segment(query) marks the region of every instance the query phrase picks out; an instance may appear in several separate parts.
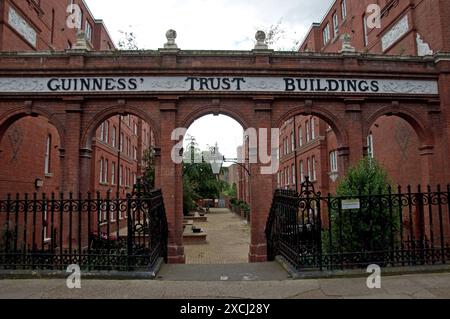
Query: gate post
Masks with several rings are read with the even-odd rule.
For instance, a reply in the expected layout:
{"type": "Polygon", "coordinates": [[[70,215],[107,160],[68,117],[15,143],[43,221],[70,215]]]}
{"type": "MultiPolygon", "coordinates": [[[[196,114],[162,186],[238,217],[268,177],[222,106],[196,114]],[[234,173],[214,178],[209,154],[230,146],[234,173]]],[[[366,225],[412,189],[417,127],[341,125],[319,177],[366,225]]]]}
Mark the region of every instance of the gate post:
{"type": "Polygon", "coordinates": [[[344,176],[350,167],[355,165],[364,157],[364,148],[366,144],[366,138],[363,134],[363,121],[361,111],[361,104],[365,101],[362,99],[345,99],[345,124],[348,134],[348,143],[347,147],[341,148],[339,152],[340,161],[340,170],[344,176]]]}
{"type": "Polygon", "coordinates": [[[65,193],[72,192],[76,195],[80,190],[80,183],[85,182],[79,179],[81,178],[80,170],[80,146],[81,124],[82,104],[83,98],[79,97],[72,97],[64,100],[65,104],[66,119],[65,124],[66,136],[64,157],[62,157],[61,169],[62,181],[61,190],[65,193]]]}
{"type": "MultiPolygon", "coordinates": [[[[270,211],[273,193],[273,174],[269,174],[265,175],[261,174],[261,167],[273,164],[261,164],[259,160],[258,163],[250,165],[250,184],[251,224],[251,239],[249,257],[249,262],[263,262],[267,261],[267,242],[265,232],[265,227],[270,211]]],[[[261,143],[267,143],[267,150],[272,154],[271,135],[271,101],[255,100],[255,119],[254,123],[257,123],[258,141],[258,151],[260,146],[260,142],[259,129],[267,129],[267,140],[261,143]]]]}
{"type": "Polygon", "coordinates": [[[172,133],[176,126],[177,102],[176,98],[172,97],[160,97],[161,131],[161,155],[159,165],[160,170],[158,183],[162,190],[168,225],[168,263],[185,263],[185,259],[183,243],[183,208],[182,203],[183,201],[182,166],[174,163],[171,156],[172,148],[176,145],[176,141],[171,140],[172,133]]]}

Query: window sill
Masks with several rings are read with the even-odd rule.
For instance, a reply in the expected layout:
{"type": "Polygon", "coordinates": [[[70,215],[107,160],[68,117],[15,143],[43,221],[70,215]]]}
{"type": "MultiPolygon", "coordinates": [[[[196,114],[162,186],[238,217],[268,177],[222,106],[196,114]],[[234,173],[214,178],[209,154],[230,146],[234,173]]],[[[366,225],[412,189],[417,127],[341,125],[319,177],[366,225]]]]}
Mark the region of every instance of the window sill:
{"type": "Polygon", "coordinates": [[[53,173],[45,173],[45,178],[53,178],[54,174],[53,176],[53,173]]]}

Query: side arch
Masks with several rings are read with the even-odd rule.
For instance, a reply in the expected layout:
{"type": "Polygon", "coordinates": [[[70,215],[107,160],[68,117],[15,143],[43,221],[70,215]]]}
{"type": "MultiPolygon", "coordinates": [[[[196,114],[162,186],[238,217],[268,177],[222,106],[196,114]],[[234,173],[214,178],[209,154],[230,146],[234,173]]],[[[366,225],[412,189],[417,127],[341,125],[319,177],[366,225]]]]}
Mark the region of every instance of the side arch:
{"type": "Polygon", "coordinates": [[[343,147],[348,145],[348,135],[345,126],[342,122],[336,115],[324,108],[319,106],[315,106],[311,108],[303,105],[293,107],[293,109],[285,113],[274,122],[277,127],[281,127],[284,122],[297,115],[311,115],[316,116],[326,122],[333,130],[336,136],[339,147],[343,147]]]}
{"type": "Polygon", "coordinates": [[[182,127],[189,128],[193,122],[202,117],[206,115],[213,114],[219,114],[228,116],[235,120],[245,129],[251,127],[251,123],[242,113],[227,105],[219,105],[221,106],[213,105],[207,105],[195,109],[183,118],[180,123],[182,127]]]}
{"type": "Polygon", "coordinates": [[[371,128],[380,117],[385,116],[396,116],[406,121],[413,128],[417,135],[420,143],[420,147],[428,147],[434,145],[434,137],[432,131],[429,126],[426,120],[422,118],[419,114],[404,107],[395,108],[391,106],[382,107],[370,115],[367,120],[364,130],[365,136],[368,136],[371,128]]]}
{"type": "Polygon", "coordinates": [[[160,145],[160,127],[156,123],[152,117],[145,111],[137,107],[126,104],[124,105],[115,105],[102,110],[95,114],[92,118],[87,124],[83,130],[80,143],[82,148],[91,149],[92,139],[97,129],[101,124],[103,122],[109,118],[115,115],[127,114],[131,114],[136,116],[140,118],[146,122],[152,127],[155,139],[156,145],[160,145]]]}
{"type": "Polygon", "coordinates": [[[0,118],[0,141],[1,141],[5,133],[11,125],[22,118],[29,116],[35,117],[37,116],[41,116],[45,118],[57,129],[59,136],[61,145],[59,149],[65,149],[65,130],[64,126],[56,116],[47,110],[41,107],[32,107],[31,109],[24,106],[25,107],[21,107],[15,108],[3,114],[0,118]]]}

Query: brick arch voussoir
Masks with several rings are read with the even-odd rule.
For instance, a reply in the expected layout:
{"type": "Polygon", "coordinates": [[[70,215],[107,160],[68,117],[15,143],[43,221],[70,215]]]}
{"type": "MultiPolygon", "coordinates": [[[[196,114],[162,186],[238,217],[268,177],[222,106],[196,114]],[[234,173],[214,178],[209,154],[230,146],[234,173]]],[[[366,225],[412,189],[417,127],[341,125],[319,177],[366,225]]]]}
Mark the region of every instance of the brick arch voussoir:
{"type": "Polygon", "coordinates": [[[0,142],[8,129],[8,128],[17,121],[28,116],[41,116],[47,119],[57,130],[59,136],[60,142],[60,149],[65,149],[65,129],[63,123],[59,120],[57,116],[49,111],[41,107],[34,107],[30,110],[29,108],[23,107],[17,107],[6,112],[0,115],[0,142]]]}
{"type": "Polygon", "coordinates": [[[214,105],[208,105],[200,107],[195,109],[184,117],[180,122],[181,126],[185,128],[189,128],[195,121],[204,116],[211,114],[216,114],[225,115],[230,117],[239,123],[244,129],[244,130],[250,127],[252,122],[242,113],[234,109],[230,106],[226,105],[222,105],[218,106],[214,105]]]}
{"type": "Polygon", "coordinates": [[[115,105],[102,110],[95,114],[91,118],[86,125],[83,131],[81,139],[81,147],[87,149],[91,149],[92,139],[97,129],[101,124],[103,122],[112,116],[126,113],[134,115],[140,118],[149,124],[152,128],[155,138],[155,142],[157,146],[160,144],[160,127],[156,123],[149,113],[142,109],[135,106],[133,106],[126,104],[128,105],[115,105]]]}
{"type": "Polygon", "coordinates": [[[292,109],[284,114],[274,121],[276,127],[281,127],[284,122],[297,115],[312,115],[317,117],[325,121],[333,130],[336,136],[339,147],[343,147],[348,145],[348,134],[344,124],[335,114],[324,108],[319,106],[315,106],[308,110],[307,107],[301,105],[292,108],[292,109]]]}
{"type": "Polygon", "coordinates": [[[395,107],[387,106],[379,109],[370,115],[366,121],[365,130],[366,135],[369,135],[371,128],[380,117],[385,116],[396,116],[404,120],[409,123],[416,133],[418,137],[421,146],[434,146],[434,135],[430,126],[425,117],[420,114],[405,107],[393,108],[395,107]]]}

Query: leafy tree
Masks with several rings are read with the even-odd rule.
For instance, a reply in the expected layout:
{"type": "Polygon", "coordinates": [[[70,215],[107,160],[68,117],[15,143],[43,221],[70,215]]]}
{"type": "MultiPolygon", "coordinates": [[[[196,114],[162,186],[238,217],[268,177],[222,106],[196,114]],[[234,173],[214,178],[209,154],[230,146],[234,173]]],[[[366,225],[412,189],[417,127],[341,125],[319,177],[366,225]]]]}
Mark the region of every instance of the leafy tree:
{"type": "Polygon", "coordinates": [[[266,34],[266,42],[271,48],[275,48],[276,50],[293,51],[297,51],[300,43],[300,39],[296,32],[289,36],[287,31],[285,27],[283,27],[282,20],[281,18],[276,24],[274,24],[267,28],[261,28],[266,34]],[[287,39],[292,45],[283,45],[281,42],[287,39]]]}
{"type": "Polygon", "coordinates": [[[183,154],[184,162],[184,169],[183,182],[184,192],[183,196],[184,202],[183,212],[186,214],[195,208],[195,201],[202,199],[214,199],[219,197],[224,187],[223,182],[217,179],[213,172],[210,164],[205,162],[198,163],[202,157],[202,154],[195,143],[195,139],[191,139],[191,142],[188,147],[187,151],[183,154]]]}
{"type": "MultiPolygon", "coordinates": [[[[363,158],[356,166],[351,168],[346,175],[337,188],[337,196],[343,199],[348,198],[360,198],[360,209],[346,210],[342,210],[340,214],[338,208],[334,207],[330,213],[331,220],[334,251],[353,252],[375,251],[388,250],[392,239],[391,234],[397,232],[399,227],[398,209],[393,205],[390,209],[385,196],[379,196],[388,194],[391,188],[388,175],[384,169],[377,163],[375,159],[367,158],[363,158]]],[[[329,248],[328,237],[328,232],[325,232],[324,244],[329,248]]]]}
{"type": "Polygon", "coordinates": [[[118,46],[120,50],[139,50],[139,48],[135,34],[131,31],[127,31],[119,30],[119,33],[121,33],[121,38],[118,42],[118,46]]]}
{"type": "Polygon", "coordinates": [[[155,184],[155,154],[154,149],[150,148],[146,150],[145,149],[143,156],[143,178],[144,182],[154,188],[155,184]]]}

